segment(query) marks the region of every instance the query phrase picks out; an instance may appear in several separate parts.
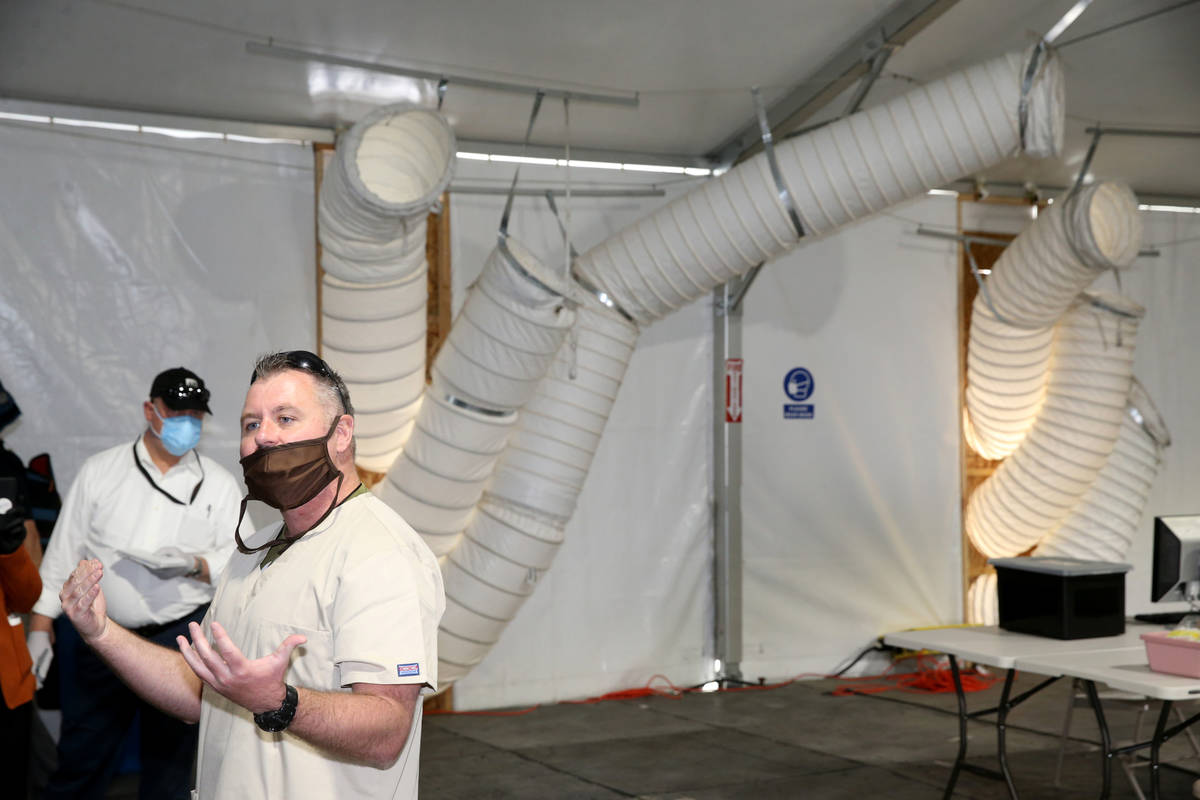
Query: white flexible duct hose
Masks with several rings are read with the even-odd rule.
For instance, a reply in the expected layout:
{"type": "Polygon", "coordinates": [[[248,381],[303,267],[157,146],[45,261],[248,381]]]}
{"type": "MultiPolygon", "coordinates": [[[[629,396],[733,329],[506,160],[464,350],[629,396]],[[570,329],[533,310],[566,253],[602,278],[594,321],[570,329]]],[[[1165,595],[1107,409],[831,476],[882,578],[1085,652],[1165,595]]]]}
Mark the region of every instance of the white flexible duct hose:
{"type": "Polygon", "coordinates": [[[492,250],[478,279],[469,290],[467,298],[433,364],[432,373],[453,396],[483,409],[513,411],[526,404],[553,360],[574,321],[574,286],[546,267],[516,241],[508,237],[506,245],[492,250]]]}
{"type": "MultiPolygon", "coordinates": [[[[1120,433],[1112,454],[1091,488],[1072,513],[1057,530],[1048,535],[1032,553],[1036,556],[1055,556],[1115,562],[1125,561],[1142,516],[1154,479],[1161,464],[1162,450],[1171,442],[1165,424],[1142,387],[1135,379],[1129,401],[1128,412],[1122,421],[1120,433]]],[[[978,576],[968,591],[968,622],[972,624],[998,625],[996,578],[994,572],[978,576]]]]}
{"type": "Polygon", "coordinates": [[[456,548],[441,561],[446,595],[446,610],[439,625],[439,680],[447,685],[466,675],[488,652],[534,588],[540,575],[548,569],[562,542],[565,521],[544,516],[485,494],[474,517],[456,548]]]}
{"type": "Polygon", "coordinates": [[[328,274],[322,278],[322,355],[343,376],[356,408],[356,465],[369,471],[384,472],[394,462],[410,431],[425,386],[427,271],[423,266],[409,276],[395,281],[371,284],[347,282],[328,274]]]}
{"type": "Polygon", "coordinates": [[[1162,461],[1162,451],[1170,442],[1165,423],[1140,384],[1135,381],[1130,395],[1128,412],[1123,419],[1119,437],[1112,454],[1091,489],[1061,526],[1046,537],[1034,551],[1033,555],[1058,556],[1117,562],[1124,561],[1137,531],[1152,485],[1162,461]]]}
{"type": "Polygon", "coordinates": [[[427,392],[403,451],[388,470],[386,478],[374,486],[374,492],[413,526],[436,555],[440,556],[453,550],[471,517],[518,416],[513,412],[490,413],[454,402],[445,388],[436,379],[427,392]]]}
{"type": "Polygon", "coordinates": [[[1022,445],[970,496],[965,517],[966,533],[978,551],[989,558],[1015,556],[1032,547],[1064,521],[1097,478],[1117,440],[1132,380],[1132,364],[1136,327],[1145,309],[1118,295],[1087,295],[1063,317],[1055,329],[1053,365],[1048,381],[1045,402],[1022,445]]]}
{"type": "Polygon", "coordinates": [[[1108,182],[1088,185],[1062,203],[1050,207],[1005,250],[974,302],[968,344],[968,370],[964,432],[970,447],[987,459],[1004,459],[1016,449],[1033,423],[1043,399],[1053,324],[1102,270],[1127,267],[1136,256],[1141,240],[1141,223],[1135,195],[1123,184],[1108,182]]]}
{"type": "Polygon", "coordinates": [[[575,325],[532,397],[522,409],[515,429],[486,491],[498,499],[566,521],[571,516],[637,341],[638,328],[585,293],[577,310],[575,325]]]}
{"type": "Polygon", "coordinates": [[[442,564],[448,605],[439,627],[439,679],[448,684],[466,675],[488,652],[534,588],[538,576],[548,569],[563,540],[563,531],[572,513],[634,348],[638,333],[637,327],[586,294],[577,310],[575,326],[530,401],[525,405],[476,514],[442,564]]]}
{"type": "Polygon", "coordinates": [[[406,102],[375,109],[339,139],[337,149],[321,185],[318,210],[318,229],[324,270],[347,282],[380,282],[402,278],[425,266],[426,218],[451,179],[456,147],[454,134],[441,114],[406,102]]]}
{"type": "Polygon", "coordinates": [[[932,82],[887,103],[857,113],[777,145],[776,151],[783,187],[775,182],[766,154],[760,153],[581,255],[574,268],[583,281],[606,292],[640,324],[648,323],[710,292],[714,288],[791,249],[800,239],[780,193],[785,188],[807,235],[824,234],[850,222],[1022,152],[1037,155],[1057,154],[1062,140],[1062,77],[1056,57],[1040,55],[1028,94],[1022,142],[1022,87],[1032,56],[1012,53],[932,82]]]}
{"type": "Polygon", "coordinates": [[[439,557],[454,550],[480,499],[517,417],[516,413],[532,396],[575,320],[566,297],[574,288],[546,268],[512,238],[492,251],[432,365],[433,381],[419,412],[413,434],[377,488],[378,495],[404,516],[439,557]]]}
{"type": "Polygon", "coordinates": [[[342,136],[322,182],[318,206],[318,232],[322,250],[322,355],[343,376],[356,403],[356,465],[375,472],[385,471],[395,460],[410,431],[424,385],[426,334],[426,218],[450,181],[456,148],[452,130],[440,114],[408,104],[395,104],[372,111],[342,136]]]}
{"type": "Polygon", "coordinates": [[[967,623],[977,625],[998,625],[998,616],[997,577],[995,571],[980,574],[971,584],[968,590],[967,603],[967,623]]]}

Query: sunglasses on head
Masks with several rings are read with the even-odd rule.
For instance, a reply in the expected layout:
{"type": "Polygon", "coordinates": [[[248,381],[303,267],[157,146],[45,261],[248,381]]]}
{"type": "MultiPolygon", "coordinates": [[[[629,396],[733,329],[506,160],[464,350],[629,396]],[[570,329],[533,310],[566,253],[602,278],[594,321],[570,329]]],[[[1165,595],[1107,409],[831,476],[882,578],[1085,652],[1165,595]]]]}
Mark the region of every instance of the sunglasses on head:
{"type": "MultiPolygon", "coordinates": [[[[350,405],[342,384],[325,361],[315,354],[306,350],[293,350],[283,354],[284,359],[289,367],[307,372],[324,378],[336,388],[343,410],[349,409],[350,405]]],[[[251,384],[255,381],[258,371],[253,371],[251,378],[251,384]]]]}
{"type": "Polygon", "coordinates": [[[160,391],[156,396],[164,399],[164,403],[167,399],[184,400],[197,398],[203,403],[207,403],[210,397],[210,393],[208,389],[202,386],[183,382],[174,387],[160,391]]]}

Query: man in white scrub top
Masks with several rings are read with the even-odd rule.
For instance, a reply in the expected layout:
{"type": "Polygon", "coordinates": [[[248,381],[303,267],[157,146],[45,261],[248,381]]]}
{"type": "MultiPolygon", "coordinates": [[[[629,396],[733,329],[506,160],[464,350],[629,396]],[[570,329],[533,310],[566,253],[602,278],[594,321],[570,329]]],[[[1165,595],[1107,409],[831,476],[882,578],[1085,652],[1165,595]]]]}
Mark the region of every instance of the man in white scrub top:
{"type": "Polygon", "coordinates": [[[445,605],[440,572],[434,556],[407,523],[360,485],[354,467],[354,414],[344,383],[321,359],[305,350],[263,356],[256,366],[242,413],[242,467],[249,495],[282,510],[282,520],[241,541],[219,583],[208,616],[178,640],[178,652],[140,639],[107,617],[99,561],[81,561],[60,593],[63,608],[87,643],[146,700],[187,721],[201,722],[196,795],[206,800],[230,798],[416,798],[423,693],[436,691],[436,629],[445,605]]]}

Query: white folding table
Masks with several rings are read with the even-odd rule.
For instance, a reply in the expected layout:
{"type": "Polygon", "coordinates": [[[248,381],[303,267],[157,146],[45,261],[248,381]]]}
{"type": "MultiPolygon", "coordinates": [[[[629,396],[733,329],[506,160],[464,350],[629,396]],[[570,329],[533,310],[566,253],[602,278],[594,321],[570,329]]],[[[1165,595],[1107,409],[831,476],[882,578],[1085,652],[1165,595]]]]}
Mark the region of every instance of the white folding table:
{"type": "Polygon", "coordinates": [[[1113,756],[1150,748],[1151,797],[1159,798],[1160,751],[1162,744],[1200,719],[1200,713],[1167,728],[1168,717],[1174,701],[1200,699],[1200,679],[1158,673],[1149,670],[1146,649],[1142,646],[1099,652],[1081,652],[1040,655],[1018,659],[1018,668],[1039,674],[1075,677],[1083,681],[1100,729],[1102,742],[1103,774],[1102,797],[1106,797],[1110,788],[1113,756]],[[1115,689],[1162,700],[1162,706],[1151,740],[1113,748],[1095,683],[1103,683],[1115,689]]]}
{"type": "MultiPolygon", "coordinates": [[[[1008,631],[994,626],[942,628],[897,632],[884,636],[884,644],[913,650],[930,649],[948,655],[958,702],[959,748],[943,798],[950,798],[961,770],[1005,780],[1010,796],[1016,800],[1018,795],[1007,761],[1005,738],[1007,717],[1010,710],[1064,676],[1084,679],[1108,751],[1108,734],[1094,681],[1109,682],[1106,678],[1092,679],[1080,674],[1086,664],[1110,663],[1112,668],[1135,661],[1139,651],[1142,665],[1146,663],[1141,633],[1162,630],[1159,626],[1130,623],[1120,635],[1087,639],[1062,640],[1008,631]],[[959,659],[1007,670],[999,704],[991,708],[968,712],[958,665],[959,659]],[[996,713],[998,771],[965,763],[967,743],[967,720],[996,713]],[[1039,684],[1015,697],[1010,696],[1013,680],[1019,669],[1050,676],[1039,684]],[[1121,654],[1108,661],[1105,654],[1121,654]],[[1041,663],[1042,669],[1032,666],[1041,663]]],[[[1189,680],[1150,672],[1146,667],[1144,681],[1161,686],[1189,680]]],[[[1102,798],[1107,798],[1111,787],[1111,753],[1105,752],[1102,798]]],[[[1165,733],[1172,735],[1192,723],[1194,719],[1165,733]]],[[[1200,680],[1190,684],[1200,691],[1200,680]]],[[[1156,770],[1152,788],[1157,791],[1156,770]]]]}

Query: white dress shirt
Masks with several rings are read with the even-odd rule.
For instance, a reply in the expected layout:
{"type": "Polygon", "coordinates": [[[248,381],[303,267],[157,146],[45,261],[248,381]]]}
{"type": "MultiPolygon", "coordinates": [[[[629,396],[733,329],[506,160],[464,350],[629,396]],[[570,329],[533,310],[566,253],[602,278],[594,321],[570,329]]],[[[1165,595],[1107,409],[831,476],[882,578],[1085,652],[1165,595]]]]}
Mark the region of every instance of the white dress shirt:
{"type": "MultiPolygon", "coordinates": [[[[67,493],[40,568],[44,589],[33,611],[56,618],[62,611],[58,595],[66,579],[82,558],[98,558],[106,568],[101,583],[110,617],[128,629],[177,620],[213,598],[214,586],[235,547],[233,538],[242,492],[232,475],[213,460],[191,450],[164,474],[154,464],[140,436],[135,442],[118,445],[87,458],[67,493]],[[164,580],[118,551],[154,552],[168,546],[178,547],[185,554],[202,556],[207,562],[212,584],[184,576],[164,580]]],[[[248,518],[243,521],[243,532],[254,528],[248,518]]]]}

